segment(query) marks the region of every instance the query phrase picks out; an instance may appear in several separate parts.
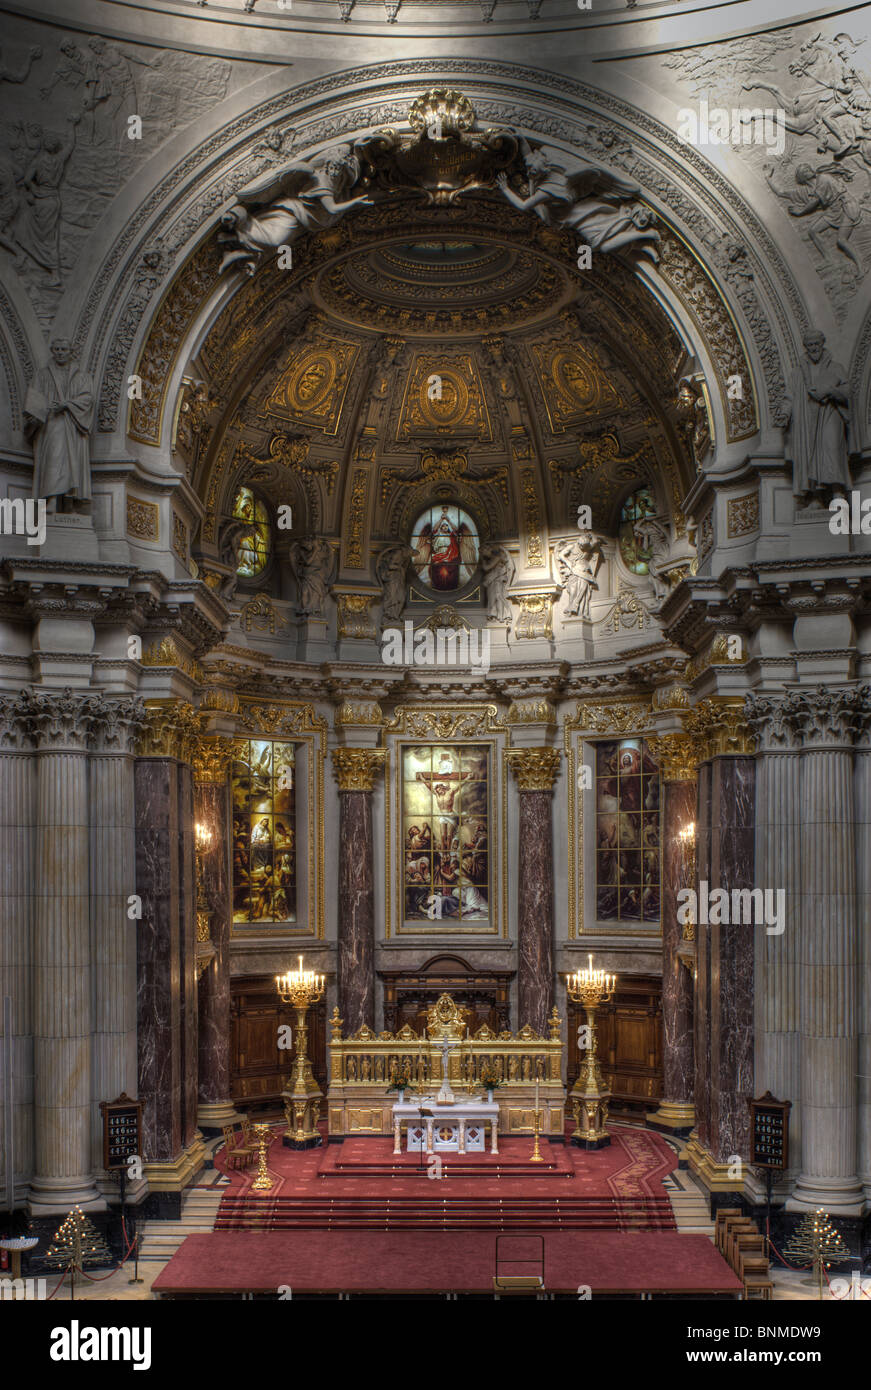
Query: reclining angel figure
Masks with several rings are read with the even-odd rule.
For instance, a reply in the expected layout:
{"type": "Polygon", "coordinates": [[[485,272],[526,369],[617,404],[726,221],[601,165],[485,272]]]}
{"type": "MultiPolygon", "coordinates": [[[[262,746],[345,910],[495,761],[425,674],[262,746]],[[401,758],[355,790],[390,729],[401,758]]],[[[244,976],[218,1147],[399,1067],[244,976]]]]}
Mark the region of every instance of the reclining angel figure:
{"type": "Polygon", "coordinates": [[[533,211],[550,227],[574,230],[592,249],[610,253],[628,245],[639,254],[657,262],[660,237],[654,226],[655,214],[637,199],[641,191],[639,186],[609,171],[584,163],[568,167],[559,161],[549,146],[534,147],[524,138],[519,143],[530,193],[525,199],[514,191],[505,173],[497,175],[497,183],[506,198],[520,210],[533,211]]]}
{"type": "Polygon", "coordinates": [[[361,162],[352,144],[341,144],[331,148],[313,161],[303,160],[289,164],[279,171],[272,170],[240,193],[234,206],[223,214],[218,239],[224,250],[220,271],[240,267],[253,274],[264,253],[291,245],[302,233],[327,227],[356,205],[371,204],[372,199],[365,194],[347,197],[361,174],[361,162]]]}

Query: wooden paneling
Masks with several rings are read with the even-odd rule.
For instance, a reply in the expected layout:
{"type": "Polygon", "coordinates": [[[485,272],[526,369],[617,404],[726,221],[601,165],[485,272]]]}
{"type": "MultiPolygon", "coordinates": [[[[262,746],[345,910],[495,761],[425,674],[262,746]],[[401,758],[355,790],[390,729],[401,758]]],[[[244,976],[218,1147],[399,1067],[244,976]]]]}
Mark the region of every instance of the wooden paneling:
{"type": "Polygon", "coordinates": [[[418,1035],[425,1030],[428,1010],[442,993],[449,993],[458,1006],[467,1011],[467,1025],[472,1033],[485,1024],[497,1033],[510,1027],[509,994],[513,972],[495,972],[477,971],[460,956],[442,955],[430,959],[417,971],[399,971],[379,972],[384,984],[384,1028],[394,1033],[407,1023],[418,1035]]]}
{"type": "MultiPolygon", "coordinates": [[[[655,1108],[662,1096],[662,1035],[661,978],[652,976],[623,976],[618,979],[618,987],[614,999],[597,1012],[598,1055],[603,1075],[612,1092],[611,1111],[638,1115],[655,1108]]],[[[578,1029],[587,1019],[581,1006],[568,1003],[568,1086],[572,1087],[579,1072],[578,1029]]]]}
{"type": "MultiPolygon", "coordinates": [[[[296,1045],[295,1012],[277,998],[274,976],[235,977],[231,981],[231,1042],[230,1075],[231,1099],[240,1108],[249,1111],[259,1108],[280,1108],[282,1091],[290,1081],[296,1045]],[[294,1051],[278,1049],[279,1026],[287,1024],[293,1029],[294,1051]]],[[[308,1052],[314,1074],[322,1090],[326,1093],[326,1041],[325,1004],[323,999],[309,1011],[307,1018],[309,1035],[308,1052]]]]}

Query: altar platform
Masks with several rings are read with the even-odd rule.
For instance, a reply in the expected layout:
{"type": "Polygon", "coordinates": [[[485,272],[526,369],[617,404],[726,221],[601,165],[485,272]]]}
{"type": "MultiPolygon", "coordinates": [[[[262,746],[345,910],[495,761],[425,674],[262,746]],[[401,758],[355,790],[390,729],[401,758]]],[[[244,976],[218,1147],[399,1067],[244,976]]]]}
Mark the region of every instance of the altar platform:
{"type": "MultiPolygon", "coordinates": [[[[495,1235],[482,1233],[309,1231],[276,1233],[248,1232],[189,1236],[152,1285],[154,1294],[162,1298],[278,1296],[279,1287],[290,1287],[293,1297],[386,1297],[493,1296],[496,1249],[495,1235]]],[[[628,1235],[559,1232],[547,1234],[544,1243],[544,1294],[578,1300],[578,1286],[588,1285],[594,1298],[621,1297],[740,1298],[743,1286],[706,1236],[665,1233],[628,1235]]],[[[522,1248],[519,1236],[512,1249],[516,1261],[522,1248]]],[[[538,1241],[528,1241],[529,1253],[537,1254],[538,1241]]],[[[517,1273],[528,1268],[517,1263],[517,1273]]]]}

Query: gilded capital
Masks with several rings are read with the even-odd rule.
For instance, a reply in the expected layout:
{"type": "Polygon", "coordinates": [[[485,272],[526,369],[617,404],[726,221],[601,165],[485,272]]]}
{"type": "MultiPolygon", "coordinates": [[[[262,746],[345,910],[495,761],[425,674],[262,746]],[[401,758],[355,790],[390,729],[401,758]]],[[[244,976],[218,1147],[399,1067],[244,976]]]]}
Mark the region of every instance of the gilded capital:
{"type": "Polygon", "coordinates": [[[743,699],[729,700],[705,698],[683,716],[685,728],[697,745],[699,761],[718,756],[729,755],[753,755],[756,750],[755,734],[745,714],[743,699]]]}
{"type": "Polygon", "coordinates": [[[189,703],[177,700],[146,705],[144,724],[139,737],[137,751],[140,757],[173,757],[185,762],[190,761],[193,742],[201,733],[201,718],[189,703]]]}
{"type": "Polygon", "coordinates": [[[200,735],[191,742],[191,759],[195,780],[200,783],[222,784],[227,780],[231,761],[234,742],[232,738],[220,736],[216,737],[208,737],[200,735]]]}
{"type": "Polygon", "coordinates": [[[349,748],[334,748],[332,754],[334,771],[340,792],[355,791],[372,792],[375,777],[383,768],[387,758],[387,749],[349,748]]]}
{"type": "Polygon", "coordinates": [[[648,737],[646,742],[651,754],[659,763],[661,774],[664,781],[691,781],[695,780],[700,759],[700,743],[685,733],[671,733],[665,735],[648,737]]]}
{"type": "Polygon", "coordinates": [[[514,774],[520,791],[551,791],[557,774],[559,770],[561,754],[559,749],[547,747],[507,749],[506,756],[514,774]]]}

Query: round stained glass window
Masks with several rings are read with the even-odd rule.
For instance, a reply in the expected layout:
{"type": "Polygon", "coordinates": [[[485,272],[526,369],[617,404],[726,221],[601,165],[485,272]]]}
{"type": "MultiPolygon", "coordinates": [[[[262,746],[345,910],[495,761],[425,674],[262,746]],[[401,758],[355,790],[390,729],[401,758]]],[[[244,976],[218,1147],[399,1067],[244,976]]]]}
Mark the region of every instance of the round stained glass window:
{"type": "Polygon", "coordinates": [[[421,583],[435,592],[444,593],[456,591],[469,582],[476,570],[479,562],[479,539],[477,527],[467,512],[453,504],[439,504],[427,508],[418,518],[412,530],[411,540],[413,569],[421,583]]]}
{"type": "Polygon", "coordinates": [[[233,517],[251,524],[249,530],[242,533],[238,554],[237,573],[240,578],[254,578],[264,571],[269,561],[271,546],[271,531],[267,509],[250,488],[243,486],[238,489],[234,502],[233,517]]]}

